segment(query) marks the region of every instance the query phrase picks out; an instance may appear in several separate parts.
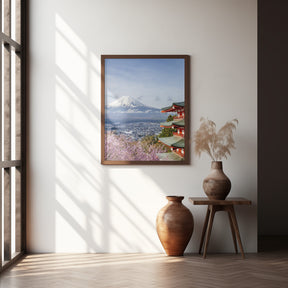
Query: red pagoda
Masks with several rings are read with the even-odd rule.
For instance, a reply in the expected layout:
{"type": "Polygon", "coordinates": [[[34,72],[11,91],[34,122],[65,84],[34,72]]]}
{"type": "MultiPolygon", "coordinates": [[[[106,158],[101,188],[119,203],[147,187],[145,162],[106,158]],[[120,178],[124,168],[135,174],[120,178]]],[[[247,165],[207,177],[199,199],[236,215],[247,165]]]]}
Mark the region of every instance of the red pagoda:
{"type": "Polygon", "coordinates": [[[174,116],[172,121],[164,122],[160,124],[160,127],[165,128],[171,128],[176,130],[173,132],[173,136],[167,137],[163,137],[159,138],[159,142],[170,148],[172,153],[162,153],[156,154],[160,160],[171,160],[176,161],[183,160],[185,153],[185,143],[184,139],[185,135],[185,112],[184,108],[185,102],[177,102],[168,107],[166,107],[161,109],[161,113],[178,113],[174,116]]]}

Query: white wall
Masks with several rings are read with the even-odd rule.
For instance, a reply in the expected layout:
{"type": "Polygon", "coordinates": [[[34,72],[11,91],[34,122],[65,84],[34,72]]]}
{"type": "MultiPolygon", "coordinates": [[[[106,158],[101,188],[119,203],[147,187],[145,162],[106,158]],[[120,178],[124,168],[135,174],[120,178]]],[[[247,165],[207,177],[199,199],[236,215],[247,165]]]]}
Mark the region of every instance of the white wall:
{"type": "MultiPolygon", "coordinates": [[[[191,196],[205,196],[202,187],[202,180],[210,170],[210,159],[205,155],[199,159],[192,154],[191,166],[100,166],[100,54],[187,54],[191,56],[191,132],[198,128],[200,116],[208,117],[216,122],[219,126],[236,117],[240,121],[235,135],[237,148],[229,159],[224,161],[224,170],[232,182],[231,196],[247,197],[253,201],[253,206],[236,208],[244,249],[248,252],[255,252],[257,248],[257,83],[256,75],[257,37],[256,25],[257,15],[256,0],[148,0],[144,1],[132,0],[52,0],[30,0],[30,73],[29,128],[28,229],[28,251],[36,252],[163,252],[155,230],[155,221],[157,213],[166,203],[165,195],[185,195],[183,203],[193,212],[195,223],[194,234],[185,252],[197,252],[206,208],[193,205],[187,199],[191,196]],[[180,186],[170,179],[181,179],[180,186]]],[[[226,214],[220,213],[216,216],[209,251],[228,252],[234,250],[226,214]]]]}

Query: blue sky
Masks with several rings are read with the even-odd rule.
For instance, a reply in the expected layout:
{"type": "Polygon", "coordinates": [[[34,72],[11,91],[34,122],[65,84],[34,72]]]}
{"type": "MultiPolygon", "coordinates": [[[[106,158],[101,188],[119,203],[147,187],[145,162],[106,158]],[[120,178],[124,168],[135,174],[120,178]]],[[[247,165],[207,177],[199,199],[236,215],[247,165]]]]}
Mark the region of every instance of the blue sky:
{"type": "Polygon", "coordinates": [[[106,58],[105,63],[105,97],[106,105],[123,96],[130,96],[142,102],[143,104],[157,108],[168,106],[173,102],[177,102],[184,101],[184,59],[152,59],[154,58],[146,59],[112,59],[106,58]]]}

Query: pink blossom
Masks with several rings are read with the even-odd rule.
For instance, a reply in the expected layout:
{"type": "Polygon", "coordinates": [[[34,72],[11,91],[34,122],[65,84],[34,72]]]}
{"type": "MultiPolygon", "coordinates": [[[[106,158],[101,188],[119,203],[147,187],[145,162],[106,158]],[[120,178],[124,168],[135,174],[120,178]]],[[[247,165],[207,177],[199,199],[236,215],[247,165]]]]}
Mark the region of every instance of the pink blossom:
{"type": "Polygon", "coordinates": [[[157,153],[161,153],[165,152],[165,148],[162,146],[154,144],[144,144],[141,140],[137,141],[134,141],[127,137],[123,135],[117,135],[112,132],[108,132],[105,136],[105,159],[115,161],[159,161],[159,158],[157,157],[157,153]]]}

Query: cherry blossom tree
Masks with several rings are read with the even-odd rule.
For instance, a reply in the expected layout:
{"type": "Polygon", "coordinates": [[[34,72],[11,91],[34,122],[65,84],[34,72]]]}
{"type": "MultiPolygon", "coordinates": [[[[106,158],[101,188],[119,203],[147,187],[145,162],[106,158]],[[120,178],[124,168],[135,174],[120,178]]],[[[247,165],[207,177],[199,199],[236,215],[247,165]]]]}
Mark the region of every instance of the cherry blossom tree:
{"type": "Polygon", "coordinates": [[[108,132],[105,136],[105,160],[126,161],[159,161],[159,158],[157,157],[157,153],[161,153],[166,152],[166,148],[164,146],[157,143],[152,143],[145,141],[134,141],[128,137],[124,135],[118,135],[112,132],[108,132]]]}

